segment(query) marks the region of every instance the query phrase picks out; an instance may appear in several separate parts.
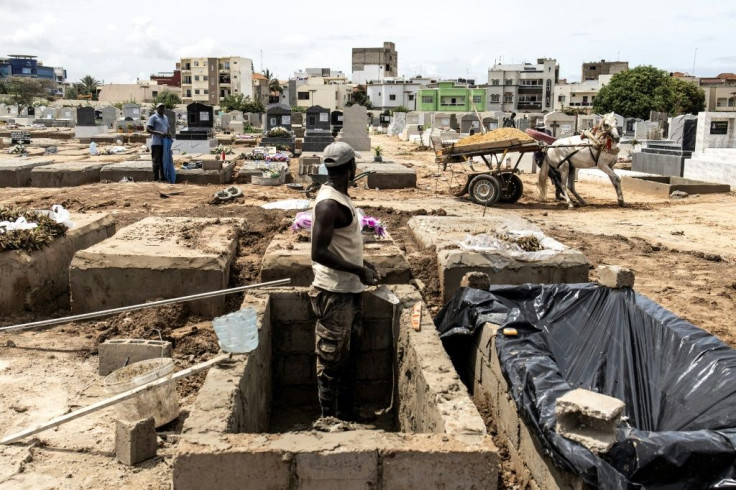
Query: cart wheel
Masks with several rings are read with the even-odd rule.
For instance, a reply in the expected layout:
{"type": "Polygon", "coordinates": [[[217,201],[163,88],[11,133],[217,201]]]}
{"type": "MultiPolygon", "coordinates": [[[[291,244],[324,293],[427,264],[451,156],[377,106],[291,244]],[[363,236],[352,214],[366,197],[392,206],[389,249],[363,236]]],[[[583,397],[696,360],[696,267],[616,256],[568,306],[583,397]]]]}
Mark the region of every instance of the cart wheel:
{"type": "Polygon", "coordinates": [[[495,204],[499,200],[501,192],[500,189],[500,185],[496,177],[488,174],[482,174],[473,178],[469,185],[469,193],[473,201],[478,204],[487,206],[495,204]]]}
{"type": "Polygon", "coordinates": [[[499,175],[498,177],[501,182],[501,192],[499,201],[503,203],[515,203],[521,198],[523,191],[523,184],[520,178],[515,174],[506,172],[499,175]]]}

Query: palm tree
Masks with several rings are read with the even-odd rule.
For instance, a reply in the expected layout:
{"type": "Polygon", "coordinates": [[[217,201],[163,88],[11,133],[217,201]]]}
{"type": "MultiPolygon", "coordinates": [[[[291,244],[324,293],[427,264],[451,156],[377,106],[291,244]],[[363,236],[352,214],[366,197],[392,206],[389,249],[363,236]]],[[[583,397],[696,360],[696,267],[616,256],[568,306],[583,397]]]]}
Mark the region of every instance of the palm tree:
{"type": "Polygon", "coordinates": [[[280,83],[278,79],[274,78],[270,79],[269,80],[269,90],[270,92],[274,92],[283,93],[283,88],[280,83]]]}
{"type": "Polygon", "coordinates": [[[100,82],[96,79],[90,75],[87,75],[79,81],[79,93],[84,94],[91,94],[93,100],[97,100],[97,88],[100,82]]]}
{"type": "Polygon", "coordinates": [[[267,80],[271,80],[272,79],[274,75],[269,69],[265,69],[262,73],[266,78],[267,80]]]}

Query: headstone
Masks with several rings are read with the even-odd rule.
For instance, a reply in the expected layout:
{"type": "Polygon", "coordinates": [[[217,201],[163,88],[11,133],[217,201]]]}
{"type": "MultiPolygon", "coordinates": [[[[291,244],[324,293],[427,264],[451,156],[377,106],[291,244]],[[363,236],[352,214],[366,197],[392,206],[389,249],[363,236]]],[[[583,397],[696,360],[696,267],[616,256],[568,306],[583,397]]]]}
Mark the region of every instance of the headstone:
{"type": "Polygon", "coordinates": [[[406,121],[407,113],[401,112],[395,112],[391,124],[388,129],[388,134],[392,136],[400,134],[406,126],[406,121]]]}
{"type": "Polygon", "coordinates": [[[58,114],[58,110],[56,108],[50,107],[46,107],[48,108],[43,109],[41,113],[41,119],[48,120],[52,120],[57,118],[58,114]]]}
{"type": "Polygon", "coordinates": [[[658,127],[662,133],[662,137],[666,137],[668,134],[668,115],[666,112],[650,111],[650,116],[649,121],[657,123],[658,127]]]}
{"type": "Polygon", "coordinates": [[[343,126],[343,111],[332,111],[331,118],[332,132],[333,136],[337,136],[337,135],[343,126]]]}
{"type": "Polygon", "coordinates": [[[618,114],[614,113],[614,118],[617,120],[616,124],[619,135],[621,137],[624,133],[625,118],[622,116],[618,114]]]}
{"type": "Polygon", "coordinates": [[[460,124],[458,123],[457,116],[456,114],[451,114],[450,117],[449,125],[451,129],[457,132],[460,132],[460,124]]]}
{"type": "Polygon", "coordinates": [[[443,113],[435,113],[431,125],[433,129],[450,129],[450,115],[443,113]]]}
{"type": "Polygon", "coordinates": [[[635,122],[634,129],[634,138],[639,141],[648,140],[662,140],[662,131],[658,122],[646,121],[635,122]]]}
{"type": "Polygon", "coordinates": [[[342,134],[340,140],[346,142],[356,151],[369,151],[371,148],[371,141],[368,135],[368,129],[366,124],[367,118],[367,111],[365,107],[357,104],[345,108],[342,134]]]}
{"type": "Polygon", "coordinates": [[[232,119],[232,121],[243,121],[243,113],[242,111],[234,110],[229,113],[232,119]]]}
{"type": "Polygon", "coordinates": [[[687,151],[694,151],[698,117],[694,115],[680,115],[682,116],[673,117],[669,126],[669,140],[673,141],[680,149],[687,151]]]}
{"type": "Polygon", "coordinates": [[[76,117],[76,108],[64,107],[60,109],[59,118],[59,119],[63,119],[67,120],[74,121],[76,117]]]}
{"type": "Polygon", "coordinates": [[[578,114],[577,129],[578,133],[579,132],[592,129],[595,124],[596,119],[597,115],[578,114]]]}
{"type": "Polygon", "coordinates": [[[276,127],[283,127],[289,131],[291,131],[291,108],[283,104],[274,104],[267,109],[266,116],[266,122],[265,133],[276,127]]]}
{"type": "Polygon", "coordinates": [[[123,118],[131,117],[134,121],[140,119],[141,115],[141,107],[137,104],[123,104],[123,118]]]}
{"type": "Polygon", "coordinates": [[[35,116],[35,108],[32,106],[28,106],[26,109],[27,115],[30,116],[35,116]]]}
{"type": "Polygon", "coordinates": [[[316,129],[330,131],[330,111],[320,106],[312,106],[306,110],[306,130],[308,131],[316,129]]]}
{"type": "Polygon", "coordinates": [[[409,113],[404,113],[406,114],[406,118],[405,122],[407,125],[412,124],[423,124],[421,123],[420,122],[420,114],[416,112],[407,112],[409,113]]]}
{"type": "Polygon", "coordinates": [[[77,109],[77,126],[96,126],[95,111],[93,107],[82,107],[77,109]]]}
{"type": "Polygon", "coordinates": [[[463,133],[470,133],[471,129],[476,130],[473,132],[478,132],[480,129],[480,122],[475,114],[467,114],[461,117],[460,132],[463,133]]]}
{"type": "Polygon", "coordinates": [[[187,128],[214,128],[214,112],[213,107],[208,105],[196,102],[187,105],[187,128]]]}
{"type": "Polygon", "coordinates": [[[499,126],[499,122],[497,118],[491,117],[487,117],[483,118],[483,124],[486,129],[489,130],[497,129],[499,126]]]}
{"type": "Polygon", "coordinates": [[[635,124],[642,121],[642,119],[636,118],[625,118],[624,123],[624,134],[628,136],[633,136],[635,133],[635,124]]]}
{"type": "Polygon", "coordinates": [[[566,138],[574,135],[576,131],[576,116],[568,115],[562,112],[555,111],[545,115],[544,120],[545,128],[550,129],[553,137],[560,138],[566,138]]]}
{"type": "Polygon", "coordinates": [[[101,112],[102,114],[102,120],[103,124],[110,128],[114,126],[115,122],[118,117],[118,112],[116,108],[112,106],[107,106],[102,108],[101,112]]]}
{"type": "Polygon", "coordinates": [[[531,127],[531,120],[525,117],[521,117],[523,118],[518,118],[516,121],[516,128],[523,132],[531,127]]]}
{"type": "Polygon", "coordinates": [[[229,114],[223,114],[219,116],[220,127],[224,129],[229,128],[229,125],[233,117],[229,114]]]}
{"type": "Polygon", "coordinates": [[[733,188],[736,184],[736,132],[736,112],[700,112],[698,116],[696,131],[696,145],[691,159],[685,161],[684,176],[686,178],[729,185],[733,188]]]}
{"type": "Polygon", "coordinates": [[[330,110],[319,106],[314,106],[307,109],[306,114],[306,130],[303,145],[303,151],[308,152],[319,152],[323,151],[325,147],[334,142],[334,138],[331,133],[330,126],[330,110]]]}
{"type": "Polygon", "coordinates": [[[164,114],[168,119],[170,131],[173,139],[175,139],[176,133],[176,128],[177,114],[173,110],[165,109],[164,114]]]}
{"type": "Polygon", "coordinates": [[[291,121],[292,125],[304,125],[304,113],[298,112],[292,112],[291,117],[291,121]]]}

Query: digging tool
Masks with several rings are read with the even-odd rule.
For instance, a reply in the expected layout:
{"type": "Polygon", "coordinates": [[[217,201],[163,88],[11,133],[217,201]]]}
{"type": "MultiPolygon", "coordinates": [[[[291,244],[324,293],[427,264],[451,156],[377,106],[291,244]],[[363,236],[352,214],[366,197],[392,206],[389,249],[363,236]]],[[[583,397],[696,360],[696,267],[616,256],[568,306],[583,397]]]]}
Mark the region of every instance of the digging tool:
{"type": "Polygon", "coordinates": [[[368,291],[377,297],[390,303],[393,305],[396,305],[400,303],[399,298],[385,285],[380,285],[374,289],[368,291]]]}
{"type": "Polygon", "coordinates": [[[116,404],[136,396],[141,393],[182,378],[196,374],[224,361],[231,358],[231,354],[222,354],[210,360],[180,371],[173,374],[169,377],[161,378],[133,389],[103,400],[76,411],[61,416],[33,427],[9,436],[0,441],[0,444],[8,444],[16,442],[29,436],[58,426],[102,409],[116,404]]]}
{"type": "Polygon", "coordinates": [[[180,195],[184,193],[181,191],[174,191],[166,193],[160,191],[160,197],[163,198],[168,198],[175,195],[180,195]]]}
{"type": "Polygon", "coordinates": [[[54,319],[45,320],[23,324],[0,327],[0,332],[24,330],[42,327],[107,316],[114,314],[138,310],[175,303],[184,302],[220,296],[241,292],[250,289],[275,286],[289,285],[291,278],[272,281],[208,292],[140,304],[87,313],[54,319]]]}

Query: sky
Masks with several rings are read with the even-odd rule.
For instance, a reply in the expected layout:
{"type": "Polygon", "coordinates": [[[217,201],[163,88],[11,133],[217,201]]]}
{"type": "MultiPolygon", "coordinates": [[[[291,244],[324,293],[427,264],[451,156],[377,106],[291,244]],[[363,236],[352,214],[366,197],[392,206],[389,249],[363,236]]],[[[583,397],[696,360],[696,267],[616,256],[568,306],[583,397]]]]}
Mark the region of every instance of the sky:
{"type": "Polygon", "coordinates": [[[387,40],[397,44],[399,76],[421,75],[444,78],[470,78],[486,84],[488,69],[497,62],[511,63],[534,62],[543,56],[558,60],[561,78],[579,82],[582,62],[603,60],[627,60],[631,66],[652,65],[665,70],[686,72],[703,77],[736,70],[736,2],[732,0],[637,0],[552,2],[548,0],[455,2],[430,0],[409,2],[376,0],[361,2],[282,0],[275,2],[250,2],[246,0],[127,2],[100,0],[51,1],[37,0],[0,0],[0,57],[10,54],[34,55],[47,66],[64,66],[70,82],[89,74],[106,83],[131,83],[159,72],[172,71],[180,57],[239,56],[252,59],[256,72],[267,68],[283,81],[296,71],[309,67],[327,67],[351,74],[351,48],[356,47],[379,47],[387,40]]]}

